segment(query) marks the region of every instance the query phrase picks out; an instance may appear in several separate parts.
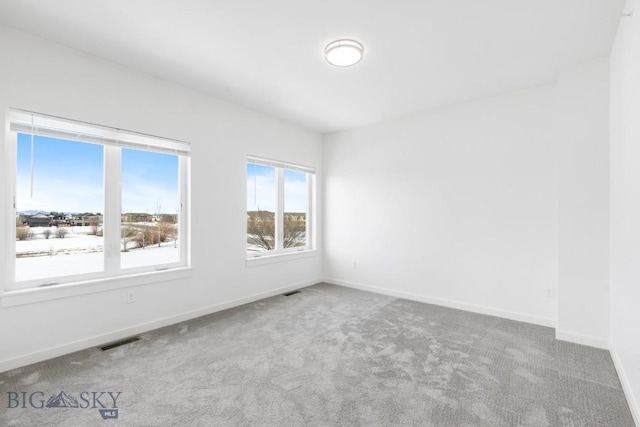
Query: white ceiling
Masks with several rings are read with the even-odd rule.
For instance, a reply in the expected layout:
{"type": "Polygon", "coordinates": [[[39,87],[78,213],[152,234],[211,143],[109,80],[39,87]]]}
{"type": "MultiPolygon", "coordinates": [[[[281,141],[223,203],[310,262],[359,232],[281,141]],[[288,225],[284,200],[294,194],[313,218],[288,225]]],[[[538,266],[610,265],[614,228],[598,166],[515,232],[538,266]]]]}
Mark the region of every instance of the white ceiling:
{"type": "Polygon", "coordinates": [[[0,23],[245,106],[323,133],[361,126],[398,117],[418,111],[452,104],[555,80],[558,69],[565,65],[609,54],[625,0],[321,0],[134,0],[0,0],[0,23]],[[365,56],[361,63],[351,68],[339,68],[328,65],[323,56],[324,45],[338,38],[354,38],[365,45],[365,56]]]}

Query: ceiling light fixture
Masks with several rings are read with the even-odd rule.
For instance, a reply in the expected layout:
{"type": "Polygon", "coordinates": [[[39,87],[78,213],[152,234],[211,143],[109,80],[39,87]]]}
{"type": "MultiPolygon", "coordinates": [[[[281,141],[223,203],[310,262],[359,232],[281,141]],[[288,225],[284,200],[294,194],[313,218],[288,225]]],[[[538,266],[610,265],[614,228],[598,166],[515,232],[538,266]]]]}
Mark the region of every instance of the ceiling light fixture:
{"type": "Polygon", "coordinates": [[[325,55],[328,62],[333,65],[341,67],[346,67],[354,65],[361,61],[363,57],[363,52],[364,50],[362,44],[356,41],[347,39],[340,39],[328,44],[325,49],[325,55]]]}

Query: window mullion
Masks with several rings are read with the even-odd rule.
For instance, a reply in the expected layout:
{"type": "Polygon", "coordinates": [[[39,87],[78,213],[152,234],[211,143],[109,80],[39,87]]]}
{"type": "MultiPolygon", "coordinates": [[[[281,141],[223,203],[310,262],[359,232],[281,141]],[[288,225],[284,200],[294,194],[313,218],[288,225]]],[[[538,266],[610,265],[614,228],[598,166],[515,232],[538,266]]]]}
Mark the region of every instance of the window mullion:
{"type": "Polygon", "coordinates": [[[11,132],[11,143],[6,145],[5,154],[10,161],[3,159],[5,165],[9,165],[5,171],[6,177],[6,189],[10,199],[6,201],[7,205],[11,208],[9,217],[5,218],[7,210],[3,211],[0,215],[1,222],[7,226],[4,231],[6,240],[10,245],[4,245],[0,249],[0,253],[4,253],[1,262],[5,264],[2,269],[7,276],[4,281],[6,285],[4,289],[0,288],[0,292],[16,287],[16,273],[15,269],[16,249],[16,224],[17,212],[16,205],[17,201],[16,174],[17,167],[16,163],[17,151],[17,132],[11,132]]]}
{"type": "Polygon", "coordinates": [[[189,261],[190,254],[187,250],[189,244],[190,232],[188,228],[189,222],[189,203],[188,205],[189,196],[188,192],[190,187],[189,182],[189,177],[188,173],[190,160],[187,157],[183,156],[179,158],[179,182],[178,182],[180,194],[180,205],[178,208],[178,234],[179,244],[181,248],[180,255],[180,260],[182,265],[186,265],[189,261]]]}
{"type": "Polygon", "coordinates": [[[104,195],[105,199],[104,203],[103,228],[104,243],[105,265],[105,273],[115,273],[120,270],[121,222],[121,190],[120,186],[121,178],[121,148],[113,146],[104,146],[105,159],[104,166],[104,195]]]}
{"type": "Polygon", "coordinates": [[[282,250],[284,247],[284,169],[278,167],[276,170],[276,177],[277,187],[275,221],[276,247],[276,250],[282,250]]]}
{"type": "Polygon", "coordinates": [[[307,197],[305,223],[305,233],[306,243],[305,248],[310,249],[314,245],[312,233],[314,229],[311,224],[314,222],[314,215],[313,217],[314,209],[313,203],[314,197],[314,174],[306,173],[307,181],[307,197]]]}

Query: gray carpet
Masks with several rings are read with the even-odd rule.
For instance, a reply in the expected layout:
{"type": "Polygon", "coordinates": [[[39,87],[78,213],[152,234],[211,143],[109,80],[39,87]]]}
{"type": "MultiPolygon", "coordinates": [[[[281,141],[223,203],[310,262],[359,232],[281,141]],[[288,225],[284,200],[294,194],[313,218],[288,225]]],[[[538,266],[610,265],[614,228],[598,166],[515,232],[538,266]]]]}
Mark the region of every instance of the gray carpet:
{"type": "Polygon", "coordinates": [[[142,340],[103,352],[91,349],[0,374],[0,426],[433,426],[634,426],[632,419],[608,351],[556,341],[552,329],[334,286],[319,284],[287,297],[278,296],[141,335],[142,340]]]}

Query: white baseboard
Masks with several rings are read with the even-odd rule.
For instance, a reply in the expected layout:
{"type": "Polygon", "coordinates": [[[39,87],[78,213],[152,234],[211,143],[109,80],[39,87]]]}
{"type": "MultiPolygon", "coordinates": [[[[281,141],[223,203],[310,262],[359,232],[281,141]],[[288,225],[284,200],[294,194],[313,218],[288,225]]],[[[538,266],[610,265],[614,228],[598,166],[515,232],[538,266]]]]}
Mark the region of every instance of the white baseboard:
{"type": "Polygon", "coordinates": [[[294,284],[218,304],[168,317],[147,322],[101,335],[75,341],[10,359],[0,361],[0,372],[4,372],[31,364],[40,362],[74,352],[83,350],[134,335],[143,333],[148,331],[182,322],[199,317],[284,293],[315,284],[323,281],[319,279],[294,284]]]}
{"type": "Polygon", "coordinates": [[[573,333],[556,329],[556,339],[570,342],[574,343],[598,348],[607,350],[609,349],[609,345],[608,341],[596,337],[573,333]]]}
{"type": "Polygon", "coordinates": [[[634,394],[622,363],[614,345],[612,344],[609,350],[617,373],[619,378],[626,398],[636,426],[640,426],[640,402],[634,394]]]}
{"type": "Polygon", "coordinates": [[[516,312],[489,307],[471,304],[450,300],[431,297],[419,294],[410,293],[351,282],[333,278],[325,278],[324,282],[337,285],[363,290],[386,295],[411,300],[463,310],[476,313],[488,315],[549,327],[555,327],[555,319],[539,317],[516,312]]]}

